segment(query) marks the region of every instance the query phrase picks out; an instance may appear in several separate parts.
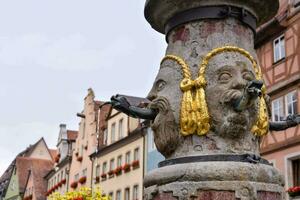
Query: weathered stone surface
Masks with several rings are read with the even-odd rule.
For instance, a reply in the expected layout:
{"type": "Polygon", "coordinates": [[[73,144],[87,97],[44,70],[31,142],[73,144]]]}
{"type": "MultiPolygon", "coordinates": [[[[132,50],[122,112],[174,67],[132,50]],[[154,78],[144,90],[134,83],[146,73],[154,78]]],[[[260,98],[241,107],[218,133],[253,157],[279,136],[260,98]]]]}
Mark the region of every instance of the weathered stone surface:
{"type": "Polygon", "coordinates": [[[236,192],[228,191],[199,191],[197,195],[197,200],[236,200],[235,193],[236,192]]]}
{"type": "Polygon", "coordinates": [[[172,196],[174,198],[180,200],[185,200],[190,199],[192,200],[202,198],[206,197],[206,198],[214,200],[218,198],[223,194],[223,197],[232,200],[285,200],[285,195],[284,191],[282,187],[276,184],[261,183],[257,182],[243,181],[203,181],[199,182],[191,181],[186,181],[184,182],[175,182],[167,184],[158,185],[154,185],[150,187],[145,187],[145,193],[144,200],[151,200],[158,196],[163,197],[159,194],[163,194],[165,193],[169,194],[168,197],[172,196]]]}
{"type": "MultiPolygon", "coordinates": [[[[172,150],[172,154],[161,152],[168,158],[193,155],[202,155],[222,153],[250,153],[259,154],[259,138],[253,135],[250,131],[253,124],[256,118],[257,106],[253,106],[246,110],[240,113],[235,112],[231,106],[225,103],[225,101],[230,101],[234,95],[241,96],[241,92],[249,80],[254,78],[254,74],[252,64],[242,55],[235,53],[223,53],[214,57],[210,62],[207,69],[206,78],[208,83],[206,87],[206,98],[208,105],[209,113],[212,119],[212,127],[209,133],[205,136],[201,136],[193,135],[185,137],[178,142],[176,149],[172,150]],[[233,77],[227,84],[220,83],[219,78],[222,74],[227,73],[229,66],[233,77]]],[[[255,51],[253,45],[253,32],[248,28],[244,26],[237,19],[228,19],[226,20],[205,20],[198,22],[192,22],[181,27],[171,32],[168,37],[169,43],[167,50],[167,54],[176,55],[184,59],[190,67],[193,78],[197,77],[199,70],[199,65],[203,57],[212,49],[226,45],[231,45],[240,47],[247,50],[256,58],[255,51]]],[[[182,93],[179,87],[180,83],[183,79],[181,67],[175,62],[167,59],[161,66],[153,86],[148,97],[152,100],[165,98],[170,105],[169,111],[173,112],[175,129],[173,135],[178,133],[181,135],[179,128],[180,112],[182,93]]],[[[157,127],[161,123],[165,123],[165,120],[154,120],[157,127]]],[[[166,148],[171,144],[165,142],[166,148]]],[[[168,123],[171,123],[169,116],[168,123]]],[[[161,135],[159,132],[155,135],[161,135]]],[[[155,101],[151,106],[155,105],[155,101]]]]}
{"type": "Polygon", "coordinates": [[[177,198],[174,198],[172,195],[172,193],[159,193],[161,194],[157,194],[153,199],[154,200],[177,200],[177,198]]]}
{"type": "MultiPolygon", "coordinates": [[[[197,156],[255,154],[259,157],[259,147],[260,137],[253,134],[251,130],[257,119],[259,106],[259,100],[254,98],[241,112],[234,109],[233,103],[237,99],[241,98],[247,84],[251,81],[256,79],[253,65],[244,55],[234,52],[223,52],[210,59],[205,73],[206,84],[205,88],[205,99],[209,112],[211,128],[207,134],[200,136],[195,133],[184,137],[180,128],[180,114],[183,93],[180,88],[180,84],[183,78],[182,66],[172,60],[165,60],[161,65],[157,76],[148,97],[152,101],[149,106],[159,111],[152,125],[158,150],[168,159],[175,159],[181,157],[197,156]]],[[[212,200],[270,200],[285,199],[283,187],[284,179],[277,169],[269,165],[244,162],[235,162],[226,160],[221,162],[195,162],[180,164],[175,164],[159,168],[148,173],[144,179],[145,193],[144,200],[161,199],[172,199],[185,200],[189,199],[212,200]]],[[[182,58],[188,64],[193,81],[198,77],[200,64],[207,53],[214,49],[228,45],[238,47],[247,51],[257,60],[254,44],[254,35],[252,30],[237,19],[232,17],[224,19],[211,19],[195,21],[184,24],[170,31],[167,36],[168,44],[166,54],[182,58]]],[[[211,5],[231,5],[245,8],[258,17],[260,24],[275,14],[278,7],[278,0],[208,0],[146,0],[145,17],[156,30],[163,32],[166,21],[176,13],[200,6],[211,5]]]]}
{"type": "Polygon", "coordinates": [[[161,184],[166,184],[174,182],[195,181],[247,181],[263,183],[277,184],[283,187],[284,183],[284,178],[277,169],[271,166],[262,164],[255,164],[236,162],[201,162],[195,163],[180,164],[162,167],[154,170],[148,173],[144,180],[144,184],[146,188],[152,185],[161,184]]]}
{"type": "Polygon", "coordinates": [[[272,192],[263,191],[259,191],[257,197],[258,195],[258,200],[281,200],[281,196],[280,193],[272,192]]]}
{"type": "Polygon", "coordinates": [[[187,10],[199,7],[215,5],[230,5],[238,7],[242,7],[250,11],[253,15],[257,16],[259,24],[261,24],[265,22],[276,14],[279,5],[278,1],[270,0],[236,0],[146,0],[145,9],[145,16],[147,20],[155,30],[159,32],[164,33],[165,24],[166,24],[168,20],[176,14],[187,10]]]}

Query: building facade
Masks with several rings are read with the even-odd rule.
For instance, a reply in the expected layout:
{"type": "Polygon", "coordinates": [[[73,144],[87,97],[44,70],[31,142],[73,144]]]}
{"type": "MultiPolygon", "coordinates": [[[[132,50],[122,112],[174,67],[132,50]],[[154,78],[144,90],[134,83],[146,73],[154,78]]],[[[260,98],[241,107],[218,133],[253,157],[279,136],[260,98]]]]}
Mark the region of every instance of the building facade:
{"type": "Polygon", "coordinates": [[[23,200],[46,200],[46,197],[47,198],[45,194],[47,190],[47,181],[44,177],[53,167],[53,161],[40,159],[31,159],[31,163],[30,168],[25,186],[23,197],[23,200]]]}
{"type": "Polygon", "coordinates": [[[75,144],[78,133],[77,131],[67,130],[66,125],[61,123],[58,137],[57,148],[58,153],[56,157],[55,158],[55,164],[54,166],[48,174],[44,177],[47,182],[47,189],[46,196],[50,195],[54,192],[58,192],[61,194],[63,194],[67,192],[69,188],[69,177],[70,167],[72,159],[72,154],[75,149],[75,144]]]}
{"type": "MultiPolygon", "coordinates": [[[[142,199],[143,192],[144,154],[143,155],[144,147],[144,137],[143,137],[145,130],[140,124],[140,120],[129,117],[123,113],[121,113],[114,109],[110,108],[106,118],[107,124],[106,128],[103,132],[103,143],[97,152],[91,155],[92,162],[94,167],[93,172],[93,188],[99,187],[103,190],[104,194],[111,196],[112,199],[121,200],[138,199],[142,199]]],[[[135,100],[132,96],[130,100],[135,100]]],[[[136,99],[137,103],[141,99],[136,99]]]]}
{"type": "MultiPolygon", "coordinates": [[[[290,115],[298,114],[300,106],[299,100],[300,74],[300,1],[296,0],[280,0],[280,8],[276,17],[260,27],[258,30],[256,44],[259,61],[261,65],[264,78],[270,98],[270,108],[272,115],[270,120],[278,122],[286,119],[290,115]]],[[[263,138],[261,142],[261,155],[270,161],[274,166],[280,170],[285,177],[286,189],[296,186],[300,186],[300,133],[299,126],[282,131],[272,132],[263,138]]]]}
{"type": "Polygon", "coordinates": [[[78,135],[76,140],[74,150],[72,154],[72,158],[70,170],[69,180],[68,185],[69,183],[69,190],[75,190],[83,186],[86,187],[91,187],[92,181],[92,163],[89,156],[96,151],[98,144],[98,139],[97,139],[99,111],[101,102],[95,100],[95,96],[93,90],[89,88],[87,96],[84,99],[84,108],[82,112],[77,114],[80,119],[78,135]]]}
{"type": "Polygon", "coordinates": [[[9,200],[17,199],[21,199],[23,195],[26,182],[26,178],[28,177],[28,170],[30,170],[30,159],[35,159],[48,160],[53,162],[56,155],[56,151],[49,149],[44,139],[42,138],[35,143],[36,144],[31,145],[23,151],[19,153],[1,177],[0,182],[1,187],[0,187],[2,199],[11,199],[9,200]]]}

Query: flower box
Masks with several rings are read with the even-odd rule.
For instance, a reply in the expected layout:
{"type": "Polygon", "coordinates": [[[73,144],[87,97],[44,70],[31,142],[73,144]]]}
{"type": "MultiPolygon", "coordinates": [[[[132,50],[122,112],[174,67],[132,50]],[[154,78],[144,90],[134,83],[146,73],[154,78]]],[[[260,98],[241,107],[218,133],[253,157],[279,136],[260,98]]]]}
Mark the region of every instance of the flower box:
{"type": "Polygon", "coordinates": [[[62,182],[60,182],[56,185],[59,187],[63,186],[62,185],[62,182]]]}
{"type": "Polygon", "coordinates": [[[131,165],[127,163],[126,162],[123,166],[123,169],[125,173],[130,171],[130,169],[131,165]]]}
{"type": "Polygon", "coordinates": [[[135,169],[139,167],[139,160],[135,160],[132,162],[132,166],[134,170],[135,169]]]}
{"type": "Polygon", "coordinates": [[[114,172],[117,176],[120,175],[121,175],[122,171],[122,167],[120,166],[121,167],[117,167],[114,171],[114,172]]]}
{"type": "Polygon", "coordinates": [[[101,173],[101,178],[104,179],[106,179],[107,175],[108,174],[103,173],[102,175],[101,173]]]}
{"type": "Polygon", "coordinates": [[[297,187],[292,187],[287,190],[287,191],[289,195],[289,196],[293,197],[300,196],[300,186],[295,186],[297,187]]]}
{"type": "Polygon", "coordinates": [[[86,176],[84,176],[80,178],[78,182],[81,184],[84,184],[86,181],[86,176]]]}
{"type": "Polygon", "coordinates": [[[77,188],[78,184],[77,182],[72,182],[70,186],[70,187],[74,189],[77,188]]]}
{"type": "Polygon", "coordinates": [[[108,173],[108,174],[110,178],[113,177],[114,173],[114,170],[110,170],[108,173]]]}
{"type": "Polygon", "coordinates": [[[66,179],[64,179],[60,182],[63,184],[66,184],[66,179]]]}
{"type": "Polygon", "coordinates": [[[97,176],[95,178],[95,183],[99,183],[100,182],[100,178],[101,177],[97,176]]]}
{"type": "Polygon", "coordinates": [[[83,158],[82,156],[78,157],[77,156],[77,161],[82,162],[83,158]]]}

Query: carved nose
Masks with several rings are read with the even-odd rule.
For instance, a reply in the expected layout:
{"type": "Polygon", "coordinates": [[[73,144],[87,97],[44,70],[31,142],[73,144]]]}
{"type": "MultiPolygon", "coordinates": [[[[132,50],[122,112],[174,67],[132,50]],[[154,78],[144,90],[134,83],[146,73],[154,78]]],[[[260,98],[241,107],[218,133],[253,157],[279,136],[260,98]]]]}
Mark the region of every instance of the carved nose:
{"type": "Polygon", "coordinates": [[[156,97],[157,99],[157,95],[153,92],[150,92],[146,98],[150,100],[151,101],[155,99],[156,97]]]}
{"type": "Polygon", "coordinates": [[[233,81],[232,85],[232,89],[244,89],[246,87],[247,83],[247,81],[239,77],[235,77],[237,78],[233,81]]]}

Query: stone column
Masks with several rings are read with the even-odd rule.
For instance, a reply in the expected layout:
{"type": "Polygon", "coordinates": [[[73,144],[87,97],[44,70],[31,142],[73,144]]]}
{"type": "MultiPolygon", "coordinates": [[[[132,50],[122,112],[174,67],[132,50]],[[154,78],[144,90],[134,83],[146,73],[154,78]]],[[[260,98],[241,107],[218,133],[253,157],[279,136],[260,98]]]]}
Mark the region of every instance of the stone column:
{"type": "Polygon", "coordinates": [[[146,175],[144,180],[145,192],[145,199],[171,199],[228,200],[278,200],[285,199],[283,187],[284,183],[282,175],[264,159],[260,158],[259,145],[262,136],[266,133],[267,127],[261,128],[259,133],[253,128],[260,120],[262,111],[268,112],[263,106],[261,101],[268,103],[265,91],[262,96],[249,100],[242,111],[235,109],[234,105],[237,99],[241,99],[249,82],[261,78],[259,67],[253,64],[258,62],[254,47],[255,27],[265,22],[276,14],[278,7],[278,0],[273,0],[146,0],[145,17],[154,29],[166,35],[168,45],[166,53],[167,57],[163,59],[156,79],[148,97],[151,101],[150,108],[159,110],[158,114],[152,124],[157,148],[167,159],[160,163],[160,167],[146,175]],[[195,120],[185,121],[184,116],[184,108],[191,117],[195,114],[195,120]],[[203,71],[204,79],[199,78],[201,69],[205,64],[207,70],[203,71]],[[208,108],[208,115],[205,119],[205,110],[202,106],[208,108]],[[196,95],[203,95],[200,88],[204,89],[204,99],[196,95]],[[202,103],[194,108],[191,102],[202,103]],[[187,76],[190,82],[186,83],[182,82],[187,76]]]}

